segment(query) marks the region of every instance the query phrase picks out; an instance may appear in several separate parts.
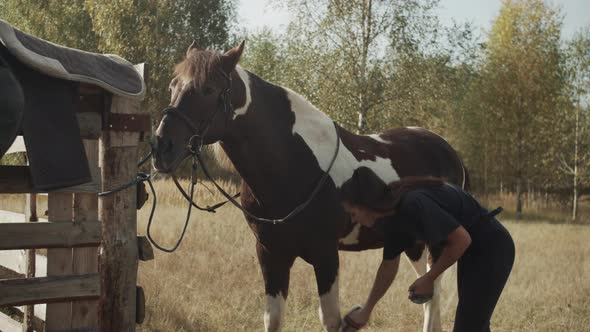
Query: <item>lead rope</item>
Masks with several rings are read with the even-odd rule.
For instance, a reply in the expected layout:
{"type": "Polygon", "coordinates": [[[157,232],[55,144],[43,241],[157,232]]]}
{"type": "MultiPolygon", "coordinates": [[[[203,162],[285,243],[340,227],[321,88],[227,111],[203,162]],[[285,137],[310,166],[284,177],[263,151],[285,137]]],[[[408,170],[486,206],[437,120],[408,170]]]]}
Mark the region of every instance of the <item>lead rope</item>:
{"type": "Polygon", "coordinates": [[[189,223],[192,210],[193,203],[194,190],[196,183],[196,175],[195,177],[197,166],[196,162],[193,158],[193,162],[191,168],[190,198],[186,218],[182,232],[175,245],[171,248],[166,248],[160,245],[152,238],[151,233],[151,229],[155,208],[156,204],[156,200],[155,191],[151,182],[152,181],[147,181],[154,195],[154,198],[152,208],[148,222],[146,234],[150,242],[158,249],[164,252],[169,253],[173,253],[180,245],[185,235],[189,223]]]}

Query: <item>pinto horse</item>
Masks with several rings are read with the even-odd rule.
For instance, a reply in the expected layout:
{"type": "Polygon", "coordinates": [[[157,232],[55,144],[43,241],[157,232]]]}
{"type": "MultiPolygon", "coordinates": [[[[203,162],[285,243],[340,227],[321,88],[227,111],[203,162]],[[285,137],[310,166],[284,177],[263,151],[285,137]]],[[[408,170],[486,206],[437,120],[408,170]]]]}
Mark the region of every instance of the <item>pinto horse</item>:
{"type": "MultiPolygon", "coordinates": [[[[266,303],[264,318],[265,331],[280,331],[289,285],[290,270],[296,258],[300,257],[313,266],[320,298],[320,318],[327,332],[338,331],[341,324],[338,281],[339,267],[339,250],[357,251],[382,247],[382,234],[354,223],[341,206],[341,189],[358,167],[368,167],[386,184],[406,176],[432,175],[465,186],[466,173],[461,160],[454,149],[440,136],[418,127],[399,128],[368,136],[352,134],[339,126],[300,95],[286,88],[267,82],[237,65],[245,47],[243,43],[224,53],[199,48],[193,43],[187,51],[185,59],[176,66],[175,76],[170,85],[171,102],[156,132],[155,168],[160,172],[173,172],[182,161],[190,155],[193,144],[210,144],[218,142],[242,179],[240,203],[247,212],[246,219],[257,239],[256,250],[265,285],[266,303]],[[260,223],[252,215],[271,219],[283,217],[309,198],[311,192],[317,193],[294,218],[278,224],[260,223]],[[327,176],[319,188],[317,182],[327,176]]],[[[425,305],[424,331],[440,331],[439,295],[441,286],[437,281],[433,299],[425,305]]],[[[423,275],[427,268],[427,252],[422,245],[405,252],[418,274],[423,275]]]]}

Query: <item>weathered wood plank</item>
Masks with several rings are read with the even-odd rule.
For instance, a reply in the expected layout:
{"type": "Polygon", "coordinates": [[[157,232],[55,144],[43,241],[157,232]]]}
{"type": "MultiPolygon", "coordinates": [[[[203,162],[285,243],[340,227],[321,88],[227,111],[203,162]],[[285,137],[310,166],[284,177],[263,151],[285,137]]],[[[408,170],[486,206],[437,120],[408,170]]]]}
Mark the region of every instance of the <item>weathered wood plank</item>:
{"type": "Polygon", "coordinates": [[[141,324],[144,322],[145,318],[145,294],[142,287],[141,286],[137,286],[136,291],[136,297],[137,295],[136,304],[137,308],[136,313],[136,322],[137,324],[141,324]]]}
{"type": "MultiPolygon", "coordinates": [[[[2,210],[0,210],[0,223],[13,223],[26,222],[26,217],[24,213],[20,213],[2,210]]],[[[39,218],[37,222],[47,222],[47,219],[43,218],[39,218]]]]}
{"type": "Polygon", "coordinates": [[[22,328],[20,323],[16,321],[10,317],[1,312],[0,313],[0,331],[5,332],[20,332],[22,328]]]}
{"type": "MultiPolygon", "coordinates": [[[[48,196],[48,225],[55,221],[72,221],[73,215],[73,195],[65,193],[50,193],[48,196]]],[[[72,249],[48,249],[47,254],[47,277],[58,276],[71,275],[73,271],[72,260],[72,249]]],[[[71,328],[71,311],[72,305],[70,301],[65,303],[58,303],[48,304],[46,310],[46,330],[51,331],[69,329],[71,328]]]]}
{"type": "MultiPolygon", "coordinates": [[[[99,219],[103,224],[103,233],[102,252],[100,256],[101,284],[102,290],[100,303],[99,318],[100,330],[109,331],[135,331],[136,322],[136,288],[138,261],[136,208],[136,188],[132,187],[120,192],[99,198],[99,219]]],[[[103,182],[102,191],[115,188],[127,182],[136,176],[137,170],[138,148],[139,133],[133,133],[106,131],[100,138],[100,163],[103,182]]],[[[139,102],[113,95],[111,107],[111,113],[139,113],[139,102]]]]}
{"type": "MultiPolygon", "coordinates": [[[[139,143],[140,133],[138,132],[112,131],[108,130],[103,132],[103,136],[108,136],[108,140],[112,147],[137,147],[139,143]]],[[[140,113],[140,105],[137,101],[113,95],[111,103],[111,113],[136,114],[140,113]]]]}
{"type": "Polygon", "coordinates": [[[102,132],[102,117],[100,113],[88,112],[81,113],[76,113],[76,118],[77,116],[80,132],[80,137],[87,139],[98,139],[102,132]]]}
{"type": "MultiPolygon", "coordinates": [[[[16,307],[4,306],[3,308],[9,310],[10,316],[14,318],[15,321],[19,323],[24,322],[24,315],[23,311],[22,311],[21,307],[16,307]]],[[[35,317],[31,320],[32,324],[31,331],[36,331],[41,332],[45,331],[45,324],[44,320],[38,317],[35,317]]],[[[22,325],[24,329],[25,327],[24,323],[22,325]]],[[[35,305],[35,307],[39,307],[39,305],[35,305]]],[[[4,331],[0,327],[0,331],[4,331]]],[[[19,332],[22,330],[19,328],[19,332]]]]}
{"type": "MultiPolygon", "coordinates": [[[[25,262],[26,256],[26,252],[23,250],[9,250],[11,251],[0,250],[0,265],[4,266],[4,267],[23,275],[26,274],[26,266],[25,262]]],[[[41,277],[46,276],[47,259],[46,256],[41,255],[37,254],[35,259],[36,267],[36,276],[41,277]]]]}
{"type": "MultiPolygon", "coordinates": [[[[76,193],[74,196],[74,223],[82,225],[92,225],[96,227],[102,226],[98,221],[98,195],[90,193],[76,193]]],[[[98,300],[89,300],[87,301],[79,301],[72,304],[72,328],[90,328],[97,329],[98,325],[98,300]]],[[[94,247],[88,248],[75,248],[73,251],[73,273],[78,275],[98,272],[98,248],[94,247]]],[[[90,168],[98,170],[98,141],[94,140],[84,140],[84,144],[90,168]]]]}
{"type": "MultiPolygon", "coordinates": [[[[62,302],[83,299],[98,298],[100,294],[100,278],[99,274],[86,274],[88,275],[70,276],[57,276],[37,278],[13,279],[8,279],[0,280],[0,306],[8,305],[12,306],[28,304],[62,302]]],[[[48,311],[47,319],[51,318],[51,314],[48,311]]],[[[52,329],[48,324],[47,329],[52,329]]]]}
{"type": "Polygon", "coordinates": [[[0,279],[6,279],[8,278],[12,279],[17,278],[22,278],[26,277],[26,274],[13,270],[2,265],[0,265],[0,279]]]}
{"type": "Polygon", "coordinates": [[[0,250],[26,249],[37,248],[66,248],[96,246],[100,244],[101,236],[101,228],[99,222],[91,223],[82,223],[76,224],[67,222],[41,223],[0,223],[0,250]]]}
{"type": "Polygon", "coordinates": [[[79,192],[86,193],[96,193],[99,191],[100,183],[99,173],[91,173],[93,181],[84,184],[52,190],[43,190],[35,189],[33,186],[28,166],[10,166],[2,165],[0,168],[0,193],[33,193],[52,192],[75,193],[79,192]]]}
{"type": "MultiPolygon", "coordinates": [[[[37,212],[37,198],[36,194],[26,194],[25,199],[25,220],[31,223],[35,223],[38,221],[37,212]]],[[[23,325],[22,332],[34,332],[34,323],[35,317],[33,305],[28,305],[23,308],[22,326],[23,325]]],[[[36,257],[35,249],[30,249],[26,251],[26,277],[31,278],[35,277],[36,257]]]]}

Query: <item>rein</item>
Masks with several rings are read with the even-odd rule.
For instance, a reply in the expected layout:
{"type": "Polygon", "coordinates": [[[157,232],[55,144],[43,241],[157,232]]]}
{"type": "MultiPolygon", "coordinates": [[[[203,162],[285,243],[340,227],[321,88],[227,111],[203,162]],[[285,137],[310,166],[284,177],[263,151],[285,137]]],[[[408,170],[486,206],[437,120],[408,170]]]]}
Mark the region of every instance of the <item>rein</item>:
{"type": "Polygon", "coordinates": [[[294,208],[292,211],[282,218],[270,219],[256,216],[247,210],[220,186],[218,184],[210,174],[203,161],[199,150],[194,156],[198,161],[202,168],[205,175],[214,185],[221,194],[230,202],[255,222],[262,224],[270,224],[274,225],[283,223],[296,216],[304,210],[313,200],[319,192],[328,178],[331,170],[334,164],[338,154],[340,145],[340,138],[336,130],[336,147],[328,168],[321,177],[316,186],[307,199],[294,208]]]}
{"type": "MultiPolygon", "coordinates": [[[[138,173],[135,179],[115,189],[99,193],[98,197],[112,194],[126,189],[141,182],[147,181],[153,195],[153,201],[146,232],[147,237],[156,248],[167,253],[172,253],[180,246],[187,229],[193,207],[206,212],[215,213],[217,209],[229,202],[238,208],[255,223],[275,225],[286,222],[301,213],[314,199],[320,191],[327,180],[338,155],[340,146],[340,138],[335,122],[336,140],[336,146],[328,167],[307,199],[298,205],[290,212],[282,218],[272,219],[259,217],[246,210],[236,199],[240,194],[230,195],[213,179],[202,158],[202,150],[204,138],[210,126],[220,112],[215,110],[202,129],[198,126],[186,115],[173,106],[169,106],[164,111],[164,116],[175,116],[182,120],[194,134],[189,139],[186,148],[192,160],[190,189],[188,195],[173,173],[172,178],[178,190],[189,203],[185,223],[181,234],[174,247],[166,248],[161,246],[151,237],[151,228],[155,212],[157,199],[155,190],[151,181],[151,175],[142,172],[138,173]],[[211,206],[202,207],[194,202],[194,189],[197,183],[197,170],[200,163],[204,174],[227,200],[211,206]]],[[[233,114],[234,110],[231,104],[231,77],[224,72],[220,71],[223,77],[228,81],[228,85],[221,93],[219,97],[222,112],[228,115],[233,114]]],[[[156,149],[151,143],[150,152],[137,164],[140,166],[147,161],[156,149]]]]}

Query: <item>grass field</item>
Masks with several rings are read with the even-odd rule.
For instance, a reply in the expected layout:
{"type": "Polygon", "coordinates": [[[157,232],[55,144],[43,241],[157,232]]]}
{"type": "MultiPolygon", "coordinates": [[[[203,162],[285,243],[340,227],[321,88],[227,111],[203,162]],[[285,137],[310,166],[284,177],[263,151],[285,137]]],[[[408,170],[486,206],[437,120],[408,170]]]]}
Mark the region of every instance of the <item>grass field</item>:
{"type": "MultiPolygon", "coordinates": [[[[156,253],[156,260],[140,264],[139,284],[143,285],[147,298],[147,319],[141,331],[261,331],[264,304],[263,283],[254,251],[255,240],[237,208],[225,207],[215,214],[195,213],[184,242],[175,254],[156,253]]],[[[590,331],[590,226],[525,221],[521,223],[503,220],[515,239],[517,250],[515,267],[492,321],[494,331],[590,331]]],[[[422,322],[422,308],[406,300],[406,289],[416,277],[411,266],[403,259],[398,278],[378,307],[367,331],[420,331],[422,322]]],[[[301,260],[297,260],[291,274],[291,284],[284,331],[322,331],[317,312],[319,302],[312,268],[301,260]]],[[[368,292],[377,266],[380,262],[381,251],[356,253],[342,252],[340,279],[342,312],[363,300],[368,292]]],[[[163,243],[171,245],[178,235],[187,209],[168,182],[158,182],[157,189],[162,202],[157,211],[154,235],[163,243]]],[[[455,277],[453,271],[445,276],[443,282],[445,290],[442,302],[443,326],[445,331],[451,330],[456,302],[455,277]]],[[[140,232],[144,232],[148,211],[146,207],[140,213],[140,232]]],[[[200,190],[198,197],[206,193],[200,190]]],[[[211,202],[222,198],[217,196],[211,202]]]]}
{"type": "MultiPolygon", "coordinates": [[[[144,288],[147,301],[146,320],[139,331],[263,331],[262,317],[264,305],[263,283],[254,251],[255,239],[238,210],[228,206],[213,214],[194,211],[186,237],[179,250],[175,254],[156,253],[155,260],[140,263],[138,284],[144,288]]],[[[517,250],[515,267],[493,318],[492,327],[494,331],[590,331],[590,227],[582,225],[558,224],[541,221],[516,222],[502,219],[514,238],[517,250]]],[[[378,307],[366,331],[421,331],[422,319],[422,308],[406,300],[406,289],[415,278],[412,267],[403,259],[398,278],[378,307]]],[[[312,268],[301,260],[297,260],[291,274],[291,282],[284,331],[323,331],[317,313],[319,302],[312,268]]],[[[380,259],[381,251],[368,251],[360,253],[341,252],[340,286],[342,312],[365,299],[380,259]]],[[[186,211],[186,206],[170,181],[157,181],[158,203],[153,236],[167,246],[171,246],[179,235],[186,211]]],[[[444,292],[442,302],[443,330],[451,330],[456,302],[455,275],[451,270],[443,279],[444,292]]],[[[20,199],[16,197],[2,196],[0,209],[19,210],[20,199]]],[[[150,202],[139,213],[139,232],[144,235],[150,202]]],[[[211,196],[201,188],[197,193],[197,197],[211,196]]],[[[217,194],[210,202],[222,200],[217,194]]],[[[42,201],[39,211],[45,208],[42,201]]]]}

